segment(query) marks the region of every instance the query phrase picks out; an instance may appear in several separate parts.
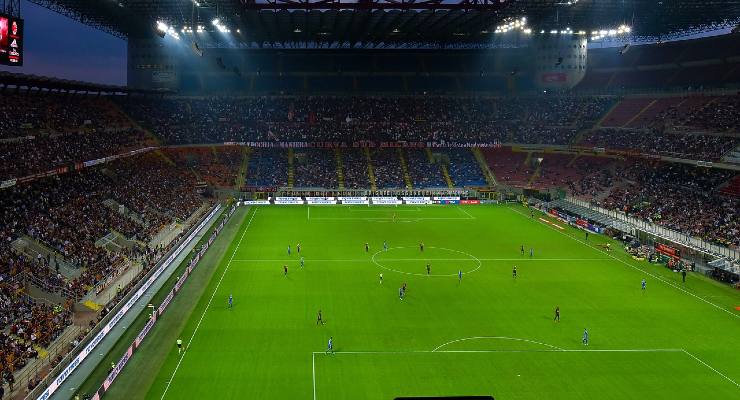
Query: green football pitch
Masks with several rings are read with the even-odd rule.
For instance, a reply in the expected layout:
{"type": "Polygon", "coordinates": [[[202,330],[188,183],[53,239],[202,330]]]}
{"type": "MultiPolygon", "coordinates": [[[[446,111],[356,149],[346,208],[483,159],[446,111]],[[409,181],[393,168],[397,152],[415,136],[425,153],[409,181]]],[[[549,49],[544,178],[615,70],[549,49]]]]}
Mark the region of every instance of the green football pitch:
{"type": "Polygon", "coordinates": [[[679,275],[659,266],[633,260],[614,241],[597,235],[588,236],[537,212],[534,217],[522,206],[484,205],[478,206],[273,206],[241,208],[109,392],[109,398],[190,399],[393,399],[397,397],[490,395],[497,399],[740,399],[740,315],[740,292],[694,273],[683,284],[679,275]],[[180,337],[187,349],[179,355],[174,343],[180,337]],[[561,322],[554,322],[554,308],[561,307],[561,322]],[[328,338],[333,337],[334,353],[326,353],[328,338]],[[589,329],[589,345],[582,343],[583,329],[589,329]],[[408,285],[404,300],[399,299],[399,287],[408,285]],[[611,253],[599,245],[612,242],[611,253]],[[232,310],[227,306],[230,293],[234,300],[232,310]],[[321,309],[324,324],[316,324],[321,309]],[[641,289],[641,279],[648,281],[646,290],[641,289]]]}

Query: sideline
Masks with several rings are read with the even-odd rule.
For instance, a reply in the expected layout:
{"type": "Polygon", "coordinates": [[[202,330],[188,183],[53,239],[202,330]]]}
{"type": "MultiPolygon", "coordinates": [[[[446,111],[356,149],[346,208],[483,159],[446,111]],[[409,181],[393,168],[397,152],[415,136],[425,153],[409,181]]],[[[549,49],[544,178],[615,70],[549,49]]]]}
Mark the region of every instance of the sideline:
{"type": "Polygon", "coordinates": [[[209,300],[187,344],[184,348],[183,352],[169,380],[160,399],[164,399],[171,384],[193,340],[219,288],[231,264],[238,249],[239,249],[247,231],[251,225],[253,219],[259,208],[255,207],[255,209],[236,246],[233,251],[231,256],[209,300]]]}

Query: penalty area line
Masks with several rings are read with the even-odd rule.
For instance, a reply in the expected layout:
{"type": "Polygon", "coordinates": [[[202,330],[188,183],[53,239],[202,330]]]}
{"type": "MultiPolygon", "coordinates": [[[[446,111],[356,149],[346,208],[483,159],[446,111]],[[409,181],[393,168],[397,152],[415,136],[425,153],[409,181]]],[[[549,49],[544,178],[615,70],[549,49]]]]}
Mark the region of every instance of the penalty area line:
{"type": "Polygon", "coordinates": [[[387,355],[410,354],[440,354],[493,353],[588,353],[648,353],[671,352],[680,353],[687,352],[683,349],[671,348],[658,348],[656,349],[550,349],[528,350],[524,349],[518,350],[511,349],[507,350],[420,350],[398,351],[339,351],[331,353],[323,351],[315,351],[311,353],[314,355],[334,355],[338,354],[357,355],[387,355]]]}
{"type": "Polygon", "coordinates": [[[203,320],[205,315],[209,308],[221,283],[233,260],[235,255],[241,244],[246,233],[250,226],[253,219],[257,212],[258,208],[255,207],[255,211],[250,218],[248,223],[241,236],[216,286],[188,342],[170,378],[160,399],[164,399],[169,388],[192,342],[203,320]]]}
{"type": "Polygon", "coordinates": [[[706,367],[720,376],[731,383],[740,388],[740,384],[739,384],[735,381],[722,373],[708,364],[691,353],[684,349],[682,349],[683,352],[698,362],[706,367]]]}
{"type": "Polygon", "coordinates": [[[473,216],[461,206],[457,206],[457,209],[464,213],[465,214],[470,218],[467,219],[477,219],[477,218],[473,216]]]}

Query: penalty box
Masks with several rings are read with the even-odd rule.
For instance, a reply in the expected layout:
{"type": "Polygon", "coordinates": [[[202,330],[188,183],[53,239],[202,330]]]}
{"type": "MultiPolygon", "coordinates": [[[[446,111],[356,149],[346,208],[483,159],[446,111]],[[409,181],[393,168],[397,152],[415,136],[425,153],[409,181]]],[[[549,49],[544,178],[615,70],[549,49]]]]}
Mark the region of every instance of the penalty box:
{"type": "Polygon", "coordinates": [[[338,351],[332,354],[312,352],[313,399],[391,399],[407,397],[456,397],[491,396],[497,399],[538,398],[571,399],[621,398],[680,399],[708,398],[734,398],[740,388],[736,382],[683,349],[590,350],[465,350],[396,352],[392,351],[338,351]]]}

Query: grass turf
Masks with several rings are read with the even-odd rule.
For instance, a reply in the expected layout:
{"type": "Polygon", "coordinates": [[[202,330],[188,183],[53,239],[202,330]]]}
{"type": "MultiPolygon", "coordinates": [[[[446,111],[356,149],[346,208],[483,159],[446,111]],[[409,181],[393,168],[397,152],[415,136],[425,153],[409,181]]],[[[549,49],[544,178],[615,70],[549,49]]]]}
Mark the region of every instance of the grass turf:
{"type": "Polygon", "coordinates": [[[593,234],[585,244],[583,233],[558,223],[562,230],[531,217],[521,206],[336,207],[275,206],[254,208],[230,224],[239,228],[202,268],[213,276],[207,286],[192,291],[194,298],[178,297],[166,313],[179,316],[161,321],[117,381],[109,398],[173,398],[390,399],[399,396],[494,395],[496,399],[691,398],[736,398],[740,393],[740,366],[736,356],[740,346],[740,295],[732,289],[693,273],[684,286],[679,276],[662,267],[632,260],[617,247],[607,255],[597,245],[610,240],[593,234]],[[186,353],[179,357],[173,342],[179,337],[188,345],[186,353]],[[580,343],[584,327],[589,329],[591,342],[587,348],[580,343]],[[329,337],[333,336],[335,355],[323,354],[329,337]],[[405,300],[397,298],[401,283],[409,284],[405,300]],[[562,321],[553,323],[554,306],[562,309],[562,321]],[[322,309],[325,325],[316,325],[317,310],[322,309]],[[229,294],[234,296],[234,309],[226,308],[229,294]],[[640,290],[640,279],[647,278],[647,291],[640,290]],[[511,268],[518,266],[518,278],[512,279],[511,268]],[[305,269],[299,268],[299,256],[305,257],[305,269]],[[431,263],[431,276],[426,275],[425,264],[431,263]],[[289,265],[288,276],[283,275],[282,265],[289,265]],[[459,269],[465,272],[460,282],[456,276],[459,269]],[[389,251],[383,251],[382,241],[388,241],[389,251]],[[423,254],[419,249],[419,241],[426,243],[423,254]],[[520,255],[520,245],[526,246],[526,255],[520,255]],[[296,254],[296,244],[301,243],[301,255],[296,254]]]}

